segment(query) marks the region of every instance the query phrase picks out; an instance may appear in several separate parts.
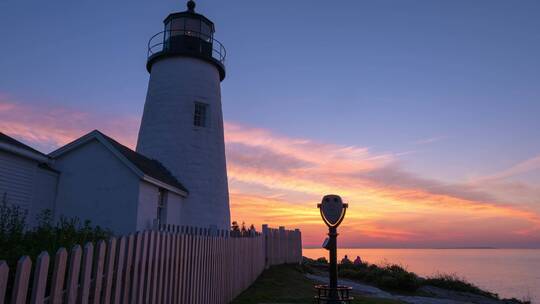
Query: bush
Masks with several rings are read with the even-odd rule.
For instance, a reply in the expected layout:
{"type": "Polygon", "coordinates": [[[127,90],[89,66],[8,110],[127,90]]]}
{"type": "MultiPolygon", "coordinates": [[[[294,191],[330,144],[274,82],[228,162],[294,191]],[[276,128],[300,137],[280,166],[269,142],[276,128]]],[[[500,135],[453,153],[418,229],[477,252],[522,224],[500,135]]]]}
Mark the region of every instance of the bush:
{"type": "Polygon", "coordinates": [[[369,265],[366,262],[358,265],[350,264],[341,264],[339,275],[343,277],[368,283],[383,289],[391,290],[412,292],[416,290],[420,287],[420,279],[416,274],[407,271],[402,267],[398,265],[389,265],[378,266],[373,264],[369,265]]]}
{"type": "Polygon", "coordinates": [[[404,289],[399,284],[398,280],[394,277],[390,275],[385,274],[381,275],[383,276],[377,277],[375,282],[377,286],[381,288],[393,290],[397,290],[404,289]]]}
{"type": "Polygon", "coordinates": [[[316,260],[314,261],[321,264],[328,264],[328,262],[326,258],[325,257],[321,257],[316,260]]]}
{"type": "MultiPolygon", "coordinates": [[[[32,228],[27,227],[27,212],[16,205],[9,205],[4,196],[4,198],[0,206],[0,260],[6,261],[10,270],[9,275],[7,288],[8,292],[7,294],[8,300],[11,293],[12,286],[16,272],[17,264],[18,259],[23,256],[29,256],[35,264],[37,256],[43,251],[47,251],[52,259],[59,248],[63,247],[69,250],[76,244],[83,244],[87,242],[94,242],[104,239],[108,239],[113,233],[109,230],[103,229],[98,226],[92,226],[88,220],[82,224],[78,218],[68,219],[63,217],[55,224],[50,210],[45,210],[37,216],[37,225],[32,228]]],[[[52,276],[52,267],[49,267],[48,276],[52,276]]]]}
{"type": "Polygon", "coordinates": [[[348,278],[356,280],[364,280],[363,272],[362,274],[360,271],[356,271],[351,269],[340,269],[339,274],[341,276],[345,278],[348,278]]]}
{"type": "Polygon", "coordinates": [[[429,277],[423,280],[423,285],[429,285],[437,287],[456,291],[467,292],[481,295],[489,297],[498,299],[498,295],[481,289],[475,285],[469,282],[465,279],[458,276],[454,274],[439,274],[433,277],[429,277]]]}
{"type": "MultiPolygon", "coordinates": [[[[108,239],[113,233],[109,230],[100,228],[99,226],[92,226],[89,220],[82,223],[78,218],[69,219],[62,217],[59,221],[55,223],[50,210],[45,210],[38,215],[36,227],[29,228],[26,221],[27,217],[27,212],[16,205],[10,205],[4,198],[0,208],[0,260],[6,260],[10,269],[16,269],[17,261],[21,256],[27,255],[34,261],[37,256],[43,251],[47,251],[52,257],[59,248],[64,247],[68,250],[76,244],[83,244],[87,242],[94,242],[104,239],[108,239]]],[[[11,275],[15,271],[10,271],[11,275]]]]}

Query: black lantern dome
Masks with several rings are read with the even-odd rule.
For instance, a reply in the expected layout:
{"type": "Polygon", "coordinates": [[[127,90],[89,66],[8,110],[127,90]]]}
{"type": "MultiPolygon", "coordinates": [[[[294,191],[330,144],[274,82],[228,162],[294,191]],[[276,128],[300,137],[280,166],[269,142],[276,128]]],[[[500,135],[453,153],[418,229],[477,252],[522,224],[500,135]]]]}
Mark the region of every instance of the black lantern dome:
{"type": "Polygon", "coordinates": [[[167,16],[164,21],[165,30],[151,37],[148,46],[148,52],[147,69],[150,73],[153,63],[161,59],[173,56],[183,56],[194,57],[208,61],[213,64],[218,68],[221,80],[225,78],[225,69],[224,64],[226,53],[225,49],[221,43],[214,38],[214,34],[215,30],[213,22],[204,16],[195,12],[195,2],[191,0],[187,2],[187,10],[182,12],[173,13],[167,16]]]}

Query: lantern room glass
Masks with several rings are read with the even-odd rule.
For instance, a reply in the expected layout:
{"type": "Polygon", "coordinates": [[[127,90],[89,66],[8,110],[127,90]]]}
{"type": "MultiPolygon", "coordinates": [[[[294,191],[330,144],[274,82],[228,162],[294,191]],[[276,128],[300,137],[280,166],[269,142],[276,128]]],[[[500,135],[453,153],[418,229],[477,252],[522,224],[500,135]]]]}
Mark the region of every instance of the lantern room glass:
{"type": "Polygon", "coordinates": [[[170,20],[165,24],[165,40],[167,41],[170,37],[179,36],[188,36],[197,37],[207,42],[211,42],[213,35],[212,26],[205,21],[200,18],[196,16],[180,16],[182,17],[177,17],[170,20]]]}

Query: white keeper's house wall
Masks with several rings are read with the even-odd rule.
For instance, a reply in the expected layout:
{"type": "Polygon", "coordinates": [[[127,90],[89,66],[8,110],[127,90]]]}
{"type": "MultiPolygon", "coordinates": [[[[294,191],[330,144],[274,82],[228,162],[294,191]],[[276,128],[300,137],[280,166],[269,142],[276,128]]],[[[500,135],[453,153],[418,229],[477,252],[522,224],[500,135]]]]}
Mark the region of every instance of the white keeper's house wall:
{"type": "Polygon", "coordinates": [[[188,195],[187,189],[160,163],[135,152],[96,130],[89,133],[47,155],[40,152],[0,132],[0,203],[5,199],[8,204],[19,206],[28,212],[27,221],[30,228],[36,224],[36,216],[48,208],[57,222],[62,216],[68,219],[77,218],[83,223],[89,219],[93,225],[112,230],[116,235],[127,234],[152,228],[156,224],[184,225],[185,199],[188,195]]]}
{"type": "Polygon", "coordinates": [[[97,140],[93,140],[57,158],[55,162],[56,168],[62,172],[59,182],[57,203],[56,220],[61,216],[69,218],[78,217],[82,220],[90,220],[92,224],[111,229],[116,233],[123,234],[135,231],[137,224],[137,206],[139,190],[139,179],[109,151],[97,140]]]}
{"type": "Polygon", "coordinates": [[[155,178],[165,179],[168,173],[156,162],[136,153],[97,131],[94,131],[52,153],[55,159],[55,166],[62,173],[58,186],[58,196],[56,204],[56,219],[63,215],[68,218],[77,217],[83,220],[90,220],[92,224],[111,229],[115,234],[125,234],[152,228],[158,217],[158,203],[160,199],[160,191],[163,196],[164,213],[165,217],[160,220],[162,224],[181,225],[181,207],[185,193],[176,187],[182,187],[178,184],[170,185],[155,178]],[[154,173],[154,177],[146,175],[142,170],[154,173]]]}
{"type": "MultiPolygon", "coordinates": [[[[155,222],[157,215],[157,199],[159,196],[159,188],[152,184],[145,181],[140,181],[139,190],[137,221],[138,230],[148,229],[154,227],[155,222]]],[[[183,225],[182,218],[183,213],[182,206],[186,203],[184,198],[178,194],[170,191],[166,191],[164,200],[165,202],[165,207],[164,216],[165,214],[164,224],[179,225],[183,225]]]]}
{"type": "Polygon", "coordinates": [[[40,212],[46,209],[54,211],[55,207],[55,203],[57,196],[57,191],[58,181],[61,175],[57,170],[38,166],[36,173],[36,181],[32,206],[29,211],[29,217],[30,215],[29,223],[32,225],[37,224],[36,219],[40,212]]]}
{"type": "Polygon", "coordinates": [[[46,155],[23,144],[1,133],[0,134],[0,203],[5,199],[7,203],[17,205],[28,211],[27,216],[27,223],[32,227],[36,222],[36,218],[39,213],[45,209],[53,210],[56,194],[56,188],[59,172],[49,167],[52,161],[46,155]]]}

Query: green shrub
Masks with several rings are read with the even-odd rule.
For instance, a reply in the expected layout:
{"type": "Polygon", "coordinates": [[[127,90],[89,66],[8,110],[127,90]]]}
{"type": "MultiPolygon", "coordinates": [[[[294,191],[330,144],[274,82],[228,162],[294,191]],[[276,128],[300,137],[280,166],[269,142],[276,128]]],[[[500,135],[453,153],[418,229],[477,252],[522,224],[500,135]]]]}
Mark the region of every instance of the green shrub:
{"type": "Polygon", "coordinates": [[[353,279],[359,280],[363,279],[359,276],[359,272],[356,271],[351,269],[342,269],[338,272],[341,277],[353,279]]]}
{"type": "Polygon", "coordinates": [[[316,260],[314,261],[321,264],[328,264],[328,262],[326,258],[325,257],[321,257],[316,260]]]}
{"type": "MultiPolygon", "coordinates": [[[[37,216],[37,226],[30,228],[27,225],[27,212],[16,205],[10,205],[4,198],[0,207],[0,260],[6,260],[10,269],[16,269],[17,262],[20,257],[25,255],[29,256],[35,263],[35,258],[43,251],[47,251],[52,257],[59,248],[64,247],[69,250],[76,244],[83,244],[87,242],[94,242],[104,239],[108,239],[113,233],[109,230],[100,228],[99,226],[92,226],[89,220],[82,223],[78,218],[69,219],[62,217],[55,223],[50,210],[45,210],[37,216]]],[[[15,272],[10,270],[10,274],[15,272]]]]}
{"type": "Polygon", "coordinates": [[[467,292],[481,295],[489,297],[498,299],[498,295],[481,289],[472,283],[469,282],[465,279],[458,276],[454,274],[439,274],[433,277],[429,277],[423,280],[423,285],[429,285],[437,287],[456,291],[467,292]]]}
{"type": "MultiPolygon", "coordinates": [[[[64,247],[69,251],[74,245],[78,244],[82,245],[87,242],[95,242],[99,240],[108,239],[112,234],[110,230],[103,229],[98,226],[92,226],[88,220],[83,223],[77,218],[69,219],[61,217],[59,221],[54,223],[51,210],[45,210],[37,216],[37,224],[34,228],[29,228],[26,221],[28,212],[16,205],[10,205],[4,197],[0,206],[0,260],[5,260],[10,268],[7,289],[7,300],[9,300],[16,270],[18,259],[23,256],[29,256],[35,264],[37,256],[43,251],[47,251],[52,259],[59,248],[64,247]]],[[[52,267],[49,267],[48,277],[52,276],[52,267]]]]}
{"type": "Polygon", "coordinates": [[[386,274],[383,274],[383,275],[376,278],[376,285],[381,288],[395,290],[404,289],[399,284],[398,280],[394,277],[390,275],[386,274]]]}
{"type": "Polygon", "coordinates": [[[26,223],[27,211],[21,208],[17,205],[12,205],[8,204],[6,193],[4,193],[0,207],[0,245],[4,244],[9,240],[15,241],[20,240],[23,236],[26,223]]]}
{"type": "Polygon", "coordinates": [[[383,289],[401,291],[412,292],[416,290],[420,287],[420,279],[416,274],[407,271],[402,267],[398,265],[387,265],[379,266],[372,264],[363,263],[358,265],[350,264],[341,264],[339,275],[342,277],[364,282],[371,284],[383,289]]]}

